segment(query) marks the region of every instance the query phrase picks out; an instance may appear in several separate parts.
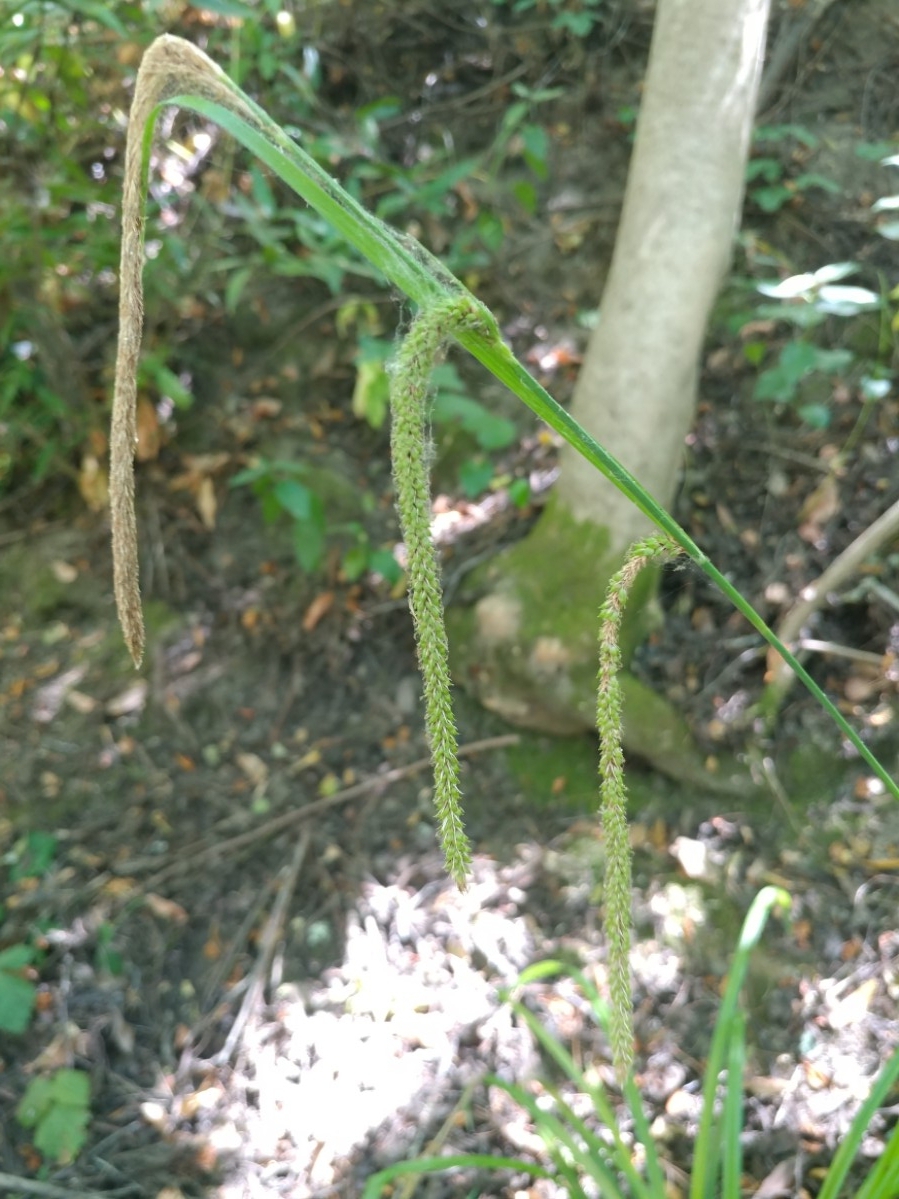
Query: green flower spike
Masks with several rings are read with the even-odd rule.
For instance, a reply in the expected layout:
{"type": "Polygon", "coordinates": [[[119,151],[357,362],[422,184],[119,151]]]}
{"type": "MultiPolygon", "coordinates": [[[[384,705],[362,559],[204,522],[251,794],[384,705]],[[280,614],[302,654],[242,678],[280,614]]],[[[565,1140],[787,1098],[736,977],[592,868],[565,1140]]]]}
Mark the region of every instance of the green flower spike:
{"type": "Polygon", "coordinates": [[[605,905],[604,924],[608,946],[610,1005],[610,1034],[613,1061],[620,1081],[624,1082],[633,1067],[633,1038],[629,955],[630,945],[632,881],[631,876],[631,853],[626,815],[627,801],[622,744],[622,699],[619,675],[621,660],[619,641],[621,623],[630,591],[641,569],[653,559],[664,561],[681,553],[680,547],[667,536],[652,536],[632,545],[622,568],[611,577],[600,615],[597,727],[600,739],[600,806],[606,853],[605,905]]]}
{"type": "Polygon", "coordinates": [[[463,825],[456,732],[451,701],[447,638],[445,629],[438,559],[430,534],[430,491],[426,444],[426,410],[431,372],[450,337],[461,332],[495,333],[495,322],[469,295],[461,293],[432,303],[417,315],[404,339],[391,371],[391,446],[397,508],[406,548],[410,607],[414,622],[420,669],[424,686],[426,728],[434,767],[435,805],[448,873],[464,891],[472,853],[463,825]]]}

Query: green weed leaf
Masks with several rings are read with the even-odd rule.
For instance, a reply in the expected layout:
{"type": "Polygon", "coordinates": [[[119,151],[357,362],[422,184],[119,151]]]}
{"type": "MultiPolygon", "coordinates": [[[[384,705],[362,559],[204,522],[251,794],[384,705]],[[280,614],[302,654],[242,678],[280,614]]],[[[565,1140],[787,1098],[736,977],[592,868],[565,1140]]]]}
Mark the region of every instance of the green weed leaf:
{"type": "Polygon", "coordinates": [[[298,521],[303,522],[310,520],[313,510],[313,493],[308,487],[293,479],[287,479],[276,482],[272,489],[272,495],[282,509],[298,521]]]}
{"type": "Polygon", "coordinates": [[[503,449],[515,441],[516,427],[510,420],[494,415],[485,406],[464,394],[463,385],[457,371],[452,366],[443,365],[434,372],[434,381],[438,389],[432,412],[432,418],[435,424],[442,425],[458,424],[473,437],[481,448],[487,451],[503,449]]]}
{"type": "Polygon", "coordinates": [[[16,1118],[23,1127],[34,1130],[34,1144],[43,1155],[60,1164],[71,1162],[84,1145],[89,1117],[90,1087],[87,1073],[71,1069],[60,1069],[51,1078],[37,1078],[32,1080],[16,1110],[16,1118]]]}
{"type": "Polygon", "coordinates": [[[469,459],[461,465],[459,472],[459,479],[466,496],[470,499],[474,499],[483,494],[488,488],[494,476],[493,464],[488,461],[476,459],[469,459]]]}
{"type": "Polygon", "coordinates": [[[294,546],[297,559],[303,569],[309,573],[313,573],[319,569],[324,555],[325,544],[324,519],[320,501],[314,496],[312,508],[313,519],[298,521],[294,530],[294,546]]]}
{"type": "Polygon", "coordinates": [[[18,944],[10,947],[0,953],[0,1032],[15,1034],[23,1032],[30,1022],[36,1000],[36,988],[22,973],[34,960],[34,952],[28,945],[18,944]]]}

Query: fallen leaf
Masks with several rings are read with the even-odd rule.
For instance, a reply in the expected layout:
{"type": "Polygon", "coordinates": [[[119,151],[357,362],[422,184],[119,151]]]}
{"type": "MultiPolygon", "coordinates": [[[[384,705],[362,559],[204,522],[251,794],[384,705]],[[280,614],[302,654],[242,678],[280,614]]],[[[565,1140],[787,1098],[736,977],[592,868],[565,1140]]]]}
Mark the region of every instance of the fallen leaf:
{"type": "Polygon", "coordinates": [[[64,584],[69,584],[75,581],[78,576],[78,568],[72,564],[62,561],[56,560],[51,563],[51,569],[54,576],[58,581],[64,584]]]}
{"type": "Polygon", "coordinates": [[[302,622],[303,631],[311,632],[333,605],[334,595],[333,591],[326,591],[318,594],[305,611],[302,622]]]}
{"type": "Polygon", "coordinates": [[[708,847],[704,842],[683,836],[679,836],[675,839],[670,848],[671,855],[676,859],[687,878],[713,881],[720,871],[712,865],[709,858],[708,847]]]}
{"type": "Polygon", "coordinates": [[[135,458],[139,461],[151,461],[157,459],[162,443],[162,435],[158,415],[154,404],[145,396],[140,396],[137,402],[136,418],[137,432],[137,441],[135,451],[135,458]]]}
{"type": "Polygon", "coordinates": [[[112,878],[102,886],[102,892],[105,896],[116,899],[127,899],[133,893],[135,886],[135,882],[133,878],[126,877],[112,878]]]}
{"type": "Polygon", "coordinates": [[[202,950],[204,958],[210,961],[214,961],[220,958],[222,951],[222,944],[220,930],[216,923],[211,930],[202,950]]]}
{"type": "Polygon", "coordinates": [[[70,690],[66,697],[66,704],[77,712],[82,715],[87,715],[93,712],[98,706],[98,702],[95,698],[77,690],[70,690]]]}
{"type": "Polygon", "coordinates": [[[82,460],[78,476],[78,488],[83,500],[91,511],[98,512],[103,510],[108,504],[108,474],[94,455],[86,454],[82,460]]]}
{"type": "Polygon", "coordinates": [[[145,705],[148,687],[146,680],[140,679],[107,702],[104,708],[105,713],[112,717],[119,717],[141,711],[145,705]]]}
{"type": "Polygon", "coordinates": [[[83,1031],[73,1022],[69,1021],[32,1062],[25,1066],[26,1073],[37,1073],[50,1072],[70,1065],[73,1055],[89,1056],[90,1033],[83,1031]]]}
{"type": "Polygon", "coordinates": [[[811,544],[819,540],[823,526],[840,512],[839,488],[836,479],[833,475],[827,475],[806,499],[799,512],[799,535],[811,544]]]}
{"type": "Polygon", "coordinates": [[[251,408],[252,415],[255,420],[272,419],[278,416],[281,412],[283,406],[281,401],[277,398],[261,396],[253,401],[251,408]]]}
{"type": "Polygon", "coordinates": [[[38,689],[31,711],[32,718],[39,723],[50,723],[58,713],[67,695],[84,677],[87,671],[87,666],[77,666],[65,672],[38,689]]]}
{"type": "Polygon", "coordinates": [[[780,1099],[791,1087],[791,1080],[769,1076],[751,1076],[746,1081],[746,1092],[764,1100],[780,1099]]]}
{"type": "Polygon", "coordinates": [[[815,1062],[808,1061],[804,1061],[802,1065],[803,1070],[806,1075],[806,1080],[812,1091],[822,1091],[833,1084],[833,1076],[827,1072],[823,1066],[816,1065],[815,1062]]]}
{"type": "Polygon", "coordinates": [[[150,891],[145,897],[145,904],[153,914],[162,919],[178,925],[186,924],[188,917],[188,912],[179,904],[150,891]]]}
{"type": "Polygon", "coordinates": [[[833,1030],[837,1031],[858,1023],[865,1015],[877,990],[878,984],[877,979],[868,979],[833,1007],[828,1016],[828,1022],[833,1030]]]}
{"type": "Polygon", "coordinates": [[[268,778],[269,770],[267,763],[256,754],[248,752],[237,753],[236,759],[238,766],[251,783],[257,786],[265,782],[268,778]]]}
{"type": "Polygon", "coordinates": [[[792,1157],[778,1163],[765,1178],[754,1193],[753,1199],[788,1199],[795,1194],[797,1167],[797,1159],[792,1157]]]}
{"type": "Polygon", "coordinates": [[[205,476],[200,482],[196,494],[197,508],[205,528],[211,530],[216,526],[217,502],[213,481],[209,476],[205,476]]]}

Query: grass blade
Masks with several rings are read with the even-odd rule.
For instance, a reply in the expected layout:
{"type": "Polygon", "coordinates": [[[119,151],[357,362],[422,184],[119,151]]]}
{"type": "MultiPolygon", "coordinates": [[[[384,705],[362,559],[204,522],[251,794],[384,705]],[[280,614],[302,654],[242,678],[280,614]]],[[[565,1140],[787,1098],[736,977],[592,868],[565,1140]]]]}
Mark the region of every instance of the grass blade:
{"type": "MultiPolygon", "coordinates": [[[[854,1160],[866,1132],[874,1116],[899,1078],[899,1049],[896,1049],[878,1076],[870,1094],[857,1112],[848,1132],[841,1142],[817,1199],[836,1199],[854,1160]]],[[[893,1169],[899,1156],[899,1142],[895,1128],[882,1158],[888,1159],[888,1169],[893,1169]]],[[[895,1192],[871,1190],[870,1194],[884,1199],[895,1192]]]]}
{"type": "Polygon", "coordinates": [[[738,1011],[735,1016],[728,1054],[727,1075],[727,1085],[722,1116],[720,1153],[722,1161],[722,1199],[741,1199],[742,1150],[741,1137],[743,1122],[743,1093],[745,1062],[745,1038],[746,1022],[744,1012],[738,1011]]]}
{"type": "Polygon", "coordinates": [[[689,1199],[713,1199],[718,1172],[720,1141],[715,1106],[719,1077],[724,1065],[735,1027],[734,1023],[741,990],[747,971],[750,952],[757,943],[773,908],[789,909],[791,902],[790,897],[782,888],[766,887],[755,898],[745,918],[732,964],[724,997],[716,1022],[704,1077],[702,1114],[695,1147],[689,1199]]]}
{"type": "Polygon", "coordinates": [[[388,1167],[369,1178],[362,1193],[362,1199],[380,1199],[385,1187],[396,1178],[407,1175],[437,1173],[458,1168],[500,1169],[526,1173],[535,1178],[551,1178],[552,1174],[543,1167],[519,1159],[485,1154],[460,1154],[441,1157],[430,1157],[397,1163],[388,1167]]]}

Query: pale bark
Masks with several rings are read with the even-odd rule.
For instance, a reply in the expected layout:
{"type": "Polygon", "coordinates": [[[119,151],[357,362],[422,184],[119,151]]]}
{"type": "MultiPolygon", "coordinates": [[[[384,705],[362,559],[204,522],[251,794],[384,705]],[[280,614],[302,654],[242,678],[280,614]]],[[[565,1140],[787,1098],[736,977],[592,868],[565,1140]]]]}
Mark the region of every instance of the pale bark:
{"type": "MultiPolygon", "coordinates": [[[[695,405],[698,362],[712,304],[726,271],[738,225],[770,0],[660,0],[621,221],[597,327],[590,340],[571,409],[576,418],[662,502],[670,506],[695,405]]],[[[647,531],[647,520],[581,457],[565,450],[559,488],[531,535],[471,580],[481,597],[471,610],[449,612],[455,677],[488,707],[513,722],[546,731],[571,732],[591,726],[595,709],[596,614],[609,578],[620,567],[627,546],[647,531]]],[[[701,776],[703,768],[683,721],[631,678],[625,701],[625,748],[684,778],[701,776]]],[[[646,631],[652,580],[632,597],[622,643],[624,660],[646,631]]]]}
{"type": "MultiPolygon", "coordinates": [[[[712,304],[727,269],[741,208],[746,163],[762,62],[769,0],[660,0],[621,220],[597,326],[589,343],[571,407],[574,416],[666,505],[672,499],[684,441],[695,409],[697,364],[712,304]]],[[[565,450],[559,496],[577,518],[609,526],[621,549],[646,531],[646,521],[619,492],[573,451],[565,450]]]]}

